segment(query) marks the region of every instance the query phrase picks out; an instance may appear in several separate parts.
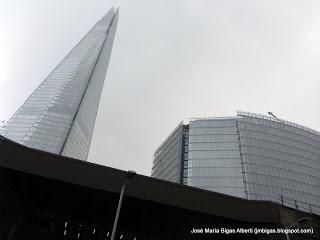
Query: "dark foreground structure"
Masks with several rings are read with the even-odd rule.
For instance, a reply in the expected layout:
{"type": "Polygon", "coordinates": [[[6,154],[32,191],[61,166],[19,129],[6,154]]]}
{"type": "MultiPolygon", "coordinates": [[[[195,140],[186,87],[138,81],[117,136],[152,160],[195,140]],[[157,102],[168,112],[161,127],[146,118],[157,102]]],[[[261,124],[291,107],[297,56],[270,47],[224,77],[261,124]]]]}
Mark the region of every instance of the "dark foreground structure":
{"type": "MultiPolygon", "coordinates": [[[[32,149],[13,142],[0,136],[0,239],[11,240],[29,240],[95,239],[99,240],[110,239],[121,188],[125,180],[127,172],[32,149]]],[[[133,179],[128,181],[123,201],[117,230],[116,239],[130,240],[149,239],[251,239],[315,239],[319,239],[319,216],[302,212],[267,201],[252,201],[198,189],[140,175],[136,175],[133,179]],[[277,229],[286,227],[293,228],[304,228],[313,229],[313,233],[299,234],[265,234],[205,233],[206,229],[232,229],[242,228],[246,229],[255,228],[277,229]],[[193,229],[198,229],[199,233],[190,234],[193,229]]]]}

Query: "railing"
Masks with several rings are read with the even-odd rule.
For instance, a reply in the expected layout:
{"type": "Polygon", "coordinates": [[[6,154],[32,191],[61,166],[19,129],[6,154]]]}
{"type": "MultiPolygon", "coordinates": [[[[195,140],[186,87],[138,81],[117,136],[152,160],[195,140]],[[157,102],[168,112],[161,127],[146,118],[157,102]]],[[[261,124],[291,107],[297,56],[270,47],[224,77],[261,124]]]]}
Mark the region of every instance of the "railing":
{"type": "Polygon", "coordinates": [[[189,121],[190,123],[190,121],[205,120],[223,120],[236,119],[239,117],[235,116],[224,116],[222,117],[192,117],[188,119],[189,121]]]}
{"type": "Polygon", "coordinates": [[[299,210],[306,212],[308,212],[314,214],[320,214],[320,205],[311,204],[306,202],[300,201],[287,197],[280,195],[279,194],[279,199],[282,205],[285,206],[299,210]]]}
{"type": "Polygon", "coordinates": [[[306,127],[302,125],[285,120],[281,119],[277,119],[273,117],[267,116],[266,115],[253,113],[241,111],[237,111],[237,116],[246,116],[259,118],[276,122],[284,123],[284,124],[298,128],[315,134],[318,135],[320,135],[320,132],[317,131],[313,129],[306,127]]]}

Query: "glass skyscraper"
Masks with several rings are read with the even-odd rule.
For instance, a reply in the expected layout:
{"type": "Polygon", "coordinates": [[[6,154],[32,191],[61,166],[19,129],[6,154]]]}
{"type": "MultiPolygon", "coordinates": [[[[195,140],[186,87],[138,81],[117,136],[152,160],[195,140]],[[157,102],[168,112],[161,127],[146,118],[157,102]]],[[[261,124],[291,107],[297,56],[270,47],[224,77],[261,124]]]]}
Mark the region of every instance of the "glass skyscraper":
{"type": "Polygon", "coordinates": [[[238,112],[236,117],[191,119],[188,124],[180,124],[155,152],[152,173],[153,177],[184,184],[191,186],[252,200],[268,200],[281,203],[287,206],[320,214],[320,133],[316,131],[297,124],[267,116],[243,112],[238,112]]]}
{"type": "Polygon", "coordinates": [[[56,67],[9,120],[5,123],[0,132],[1,135],[29,147],[84,160],[87,159],[96,116],[110,56],[115,35],[118,19],[118,9],[111,8],[107,13],[85,36],[56,67]]]}

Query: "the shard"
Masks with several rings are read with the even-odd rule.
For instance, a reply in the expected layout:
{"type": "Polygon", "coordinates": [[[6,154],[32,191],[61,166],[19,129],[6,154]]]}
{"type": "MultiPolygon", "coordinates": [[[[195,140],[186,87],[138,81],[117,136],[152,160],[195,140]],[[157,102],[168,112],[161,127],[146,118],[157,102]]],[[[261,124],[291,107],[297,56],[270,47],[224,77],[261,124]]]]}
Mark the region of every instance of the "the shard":
{"type": "Polygon", "coordinates": [[[84,37],[56,67],[15,113],[4,125],[0,131],[0,135],[29,147],[49,152],[79,159],[86,160],[87,158],[101,94],[112,48],[118,20],[118,11],[113,8],[101,19],[94,26],[84,37]]]}

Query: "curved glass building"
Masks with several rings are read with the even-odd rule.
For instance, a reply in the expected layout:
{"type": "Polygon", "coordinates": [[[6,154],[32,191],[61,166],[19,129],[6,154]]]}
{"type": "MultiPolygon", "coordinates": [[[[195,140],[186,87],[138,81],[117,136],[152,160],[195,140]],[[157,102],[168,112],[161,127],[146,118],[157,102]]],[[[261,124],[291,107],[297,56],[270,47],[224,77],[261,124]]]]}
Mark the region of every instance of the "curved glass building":
{"type": "Polygon", "coordinates": [[[320,214],[320,133],[316,131],[291,122],[267,116],[238,111],[235,117],[190,119],[189,124],[180,124],[158,149],[155,153],[152,173],[153,177],[176,182],[204,189],[253,200],[268,200],[281,203],[284,205],[302,210],[320,214]]]}

